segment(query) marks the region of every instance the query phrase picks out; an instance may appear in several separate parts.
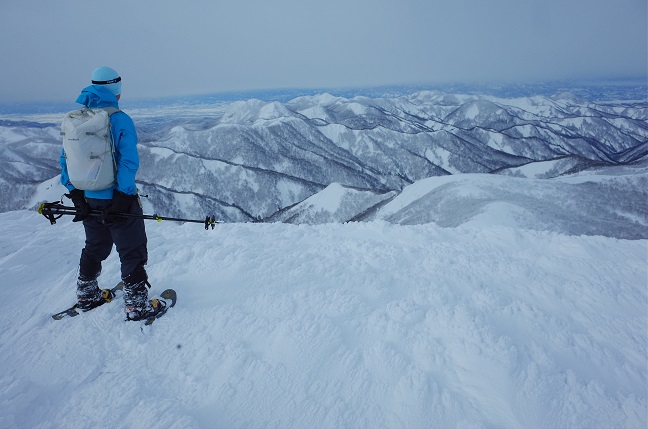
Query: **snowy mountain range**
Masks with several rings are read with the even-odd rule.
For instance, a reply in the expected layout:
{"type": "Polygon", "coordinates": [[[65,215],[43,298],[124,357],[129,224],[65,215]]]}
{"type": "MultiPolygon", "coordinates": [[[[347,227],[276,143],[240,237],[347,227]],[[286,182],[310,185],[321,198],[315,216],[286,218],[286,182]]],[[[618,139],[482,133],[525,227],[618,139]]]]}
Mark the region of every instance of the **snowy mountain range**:
{"type": "MultiPolygon", "coordinates": [[[[0,327],[0,427],[196,427],[358,427],[642,428],[648,425],[648,287],[648,190],[646,101],[591,102],[569,96],[510,98],[421,92],[390,98],[307,96],[281,102],[256,100],[128,109],[138,128],[142,163],[139,178],[146,213],[199,217],[210,211],[226,222],[209,231],[194,223],[148,222],[150,297],[170,287],[178,292],[178,304],[150,327],[124,320],[122,292],[112,302],[75,318],[53,321],[50,315],[74,303],[79,254],[85,239],[83,226],[63,218],[53,227],[32,209],[41,201],[59,200],[60,113],[7,115],[0,117],[0,327]]],[[[100,287],[113,287],[120,279],[120,258],[114,251],[102,264],[100,287]]]]}
{"type": "MultiPolygon", "coordinates": [[[[155,109],[137,109],[130,112],[139,130],[141,165],[137,180],[147,208],[162,215],[201,217],[210,212],[225,221],[276,221],[300,223],[319,223],[382,219],[397,223],[436,222],[448,226],[478,220],[498,209],[492,204],[510,204],[519,222],[527,228],[552,229],[575,234],[600,234],[627,238],[647,236],[646,169],[648,154],[648,114],[646,102],[591,102],[566,93],[551,97],[504,98],[423,91],[395,98],[337,97],[327,94],[298,97],[286,102],[250,100],[192,108],[181,105],[155,109]],[[573,208],[551,204],[555,192],[569,192],[573,197],[573,208]],[[549,210],[563,221],[548,226],[537,220],[539,210],[549,210]],[[418,201],[409,201],[414,193],[420,196],[418,201]],[[582,179],[593,175],[597,180],[582,179]]],[[[60,114],[33,116],[15,116],[0,120],[0,179],[3,183],[0,205],[2,211],[33,207],[43,196],[58,199],[63,189],[57,185],[60,114]]]]}

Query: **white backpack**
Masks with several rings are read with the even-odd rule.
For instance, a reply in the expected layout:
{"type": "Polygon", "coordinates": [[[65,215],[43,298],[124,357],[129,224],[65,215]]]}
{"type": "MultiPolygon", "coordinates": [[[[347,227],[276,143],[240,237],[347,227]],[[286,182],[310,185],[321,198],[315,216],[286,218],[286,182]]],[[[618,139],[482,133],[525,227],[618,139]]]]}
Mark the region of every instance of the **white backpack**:
{"type": "Polygon", "coordinates": [[[69,180],[76,189],[85,190],[101,190],[109,188],[115,183],[116,164],[114,157],[114,145],[112,139],[110,123],[110,116],[120,110],[112,107],[104,108],[84,108],[70,112],[65,117],[61,126],[61,132],[66,159],[69,180]]]}

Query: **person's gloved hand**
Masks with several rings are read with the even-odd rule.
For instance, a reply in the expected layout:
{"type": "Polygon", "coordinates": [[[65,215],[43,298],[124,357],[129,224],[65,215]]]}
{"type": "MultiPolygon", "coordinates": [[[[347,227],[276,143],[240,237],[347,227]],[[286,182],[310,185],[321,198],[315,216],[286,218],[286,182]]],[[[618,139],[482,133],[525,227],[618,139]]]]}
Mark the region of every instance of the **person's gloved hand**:
{"type": "Polygon", "coordinates": [[[75,222],[83,221],[85,219],[89,216],[91,208],[85,199],[84,191],[78,189],[74,189],[68,194],[64,195],[72,201],[74,206],[77,210],[77,214],[75,216],[72,221],[75,222]]]}
{"type": "Polygon", "coordinates": [[[138,195],[129,195],[121,192],[115,189],[113,192],[112,204],[106,209],[105,216],[106,220],[114,223],[125,220],[127,218],[116,215],[122,213],[130,213],[131,205],[138,199],[138,195]]]}

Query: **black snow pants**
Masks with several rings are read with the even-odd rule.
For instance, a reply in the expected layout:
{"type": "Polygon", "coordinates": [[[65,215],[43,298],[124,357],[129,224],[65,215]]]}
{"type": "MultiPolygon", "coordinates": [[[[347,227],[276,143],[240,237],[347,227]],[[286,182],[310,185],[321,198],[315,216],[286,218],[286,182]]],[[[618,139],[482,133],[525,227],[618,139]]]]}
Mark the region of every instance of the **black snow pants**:
{"type": "MultiPolygon", "coordinates": [[[[147,247],[147,239],[143,218],[123,218],[112,221],[105,220],[101,217],[91,216],[83,220],[86,237],[85,246],[81,253],[79,275],[88,278],[96,278],[101,271],[101,264],[110,254],[114,243],[121,262],[121,274],[123,280],[128,279],[136,282],[147,278],[144,268],[148,258],[147,247]]],[[[112,200],[92,199],[86,199],[92,209],[103,211],[112,204],[112,200]]],[[[133,200],[128,212],[141,215],[143,212],[139,200],[133,200]]]]}

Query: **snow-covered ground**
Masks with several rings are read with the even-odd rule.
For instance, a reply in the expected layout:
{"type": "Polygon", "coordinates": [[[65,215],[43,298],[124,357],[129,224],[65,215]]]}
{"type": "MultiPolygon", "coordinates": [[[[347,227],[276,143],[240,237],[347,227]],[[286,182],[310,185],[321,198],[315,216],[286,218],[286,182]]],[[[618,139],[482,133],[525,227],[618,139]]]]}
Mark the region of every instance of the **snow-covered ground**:
{"type": "Polygon", "coordinates": [[[593,169],[552,179],[535,179],[484,174],[464,174],[426,178],[407,186],[400,193],[392,192],[380,194],[370,191],[359,191],[334,184],[275,216],[271,220],[293,223],[320,224],[361,220],[383,220],[391,223],[407,225],[434,223],[444,227],[501,225],[525,229],[556,232],[571,235],[600,235],[613,238],[630,239],[648,238],[648,176],[646,166],[641,164],[593,169]]]}
{"type": "MultiPolygon", "coordinates": [[[[138,172],[146,213],[203,217],[207,208],[226,221],[260,219],[295,223],[223,223],[208,232],[199,225],[148,222],[150,279],[153,295],[169,287],[178,290],[178,305],[150,327],[124,320],[121,299],[76,318],[53,322],[50,315],[74,303],[78,260],[84,241],[83,228],[66,217],[53,226],[33,210],[0,212],[0,428],[186,428],[448,428],[643,428],[648,425],[648,182],[645,154],[645,108],[621,103],[594,109],[610,121],[592,121],[592,106],[561,97],[496,100],[422,92],[405,100],[347,99],[325,95],[297,98],[282,104],[255,100],[240,103],[133,110],[142,140],[143,169],[138,172]],[[622,146],[594,148],[577,142],[572,132],[622,146]],[[464,136],[484,144],[475,155],[465,147],[464,136]],[[501,174],[459,174],[444,177],[431,163],[453,173],[495,171],[501,174]],[[619,164],[596,163],[601,151],[619,164]],[[422,129],[431,137],[416,141],[422,129]],[[520,166],[518,155],[530,161],[520,166]]],[[[57,178],[59,145],[56,114],[4,120],[0,202],[10,211],[56,200],[65,192],[57,178]]],[[[119,259],[114,252],[103,266],[102,287],[113,287],[119,280],[119,259]]]]}
{"type": "MultiPolygon", "coordinates": [[[[170,287],[178,290],[178,305],[149,328],[135,322],[124,322],[120,300],[73,319],[53,321],[49,315],[73,303],[78,256],[84,240],[82,226],[62,218],[54,227],[35,212],[17,211],[0,214],[0,327],[0,427],[89,428],[101,427],[356,428],[472,427],[639,428],[647,427],[647,282],[648,240],[622,240],[599,236],[574,236],[502,225],[479,225],[443,228],[434,224],[400,225],[382,222],[313,225],[265,224],[222,224],[210,232],[195,224],[147,223],[150,257],[148,268],[154,293],[170,287]]],[[[111,288],[119,279],[118,257],[114,253],[103,266],[102,285],[111,288]]]]}

